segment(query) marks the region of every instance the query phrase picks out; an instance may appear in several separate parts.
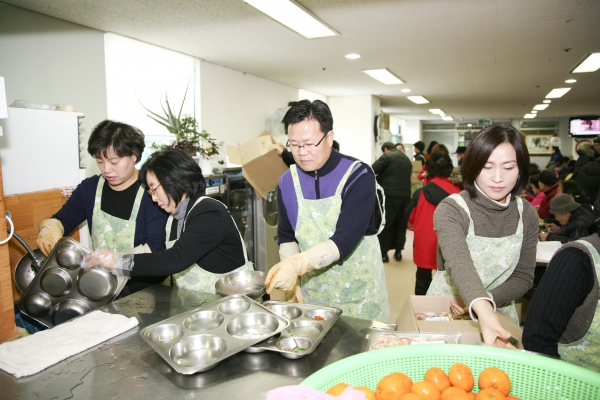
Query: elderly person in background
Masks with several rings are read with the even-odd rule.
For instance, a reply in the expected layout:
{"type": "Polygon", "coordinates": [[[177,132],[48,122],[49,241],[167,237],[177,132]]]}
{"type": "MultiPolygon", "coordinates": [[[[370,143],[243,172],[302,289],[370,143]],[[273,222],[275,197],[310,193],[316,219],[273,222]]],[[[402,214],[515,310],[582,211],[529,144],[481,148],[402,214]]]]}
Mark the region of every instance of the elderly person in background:
{"type": "Polygon", "coordinates": [[[587,234],[587,228],[594,222],[595,218],[591,212],[577,203],[567,194],[559,194],[550,201],[550,212],[555,215],[555,219],[560,223],[560,227],[553,223],[546,224],[549,232],[543,232],[539,234],[540,241],[558,241],[565,243],[579,239],[587,234]]]}
{"type": "Polygon", "coordinates": [[[539,187],[543,191],[545,195],[541,202],[539,206],[538,211],[539,218],[545,219],[546,218],[552,218],[552,214],[550,211],[550,202],[553,197],[556,196],[558,189],[558,184],[557,179],[555,173],[548,170],[542,170],[538,176],[539,187]]]}

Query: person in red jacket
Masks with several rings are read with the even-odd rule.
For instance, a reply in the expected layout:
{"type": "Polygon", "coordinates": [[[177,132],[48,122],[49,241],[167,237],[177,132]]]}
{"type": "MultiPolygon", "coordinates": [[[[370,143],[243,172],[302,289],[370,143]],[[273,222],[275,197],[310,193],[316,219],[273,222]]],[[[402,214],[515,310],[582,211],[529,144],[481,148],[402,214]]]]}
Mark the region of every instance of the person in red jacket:
{"type": "MultiPolygon", "coordinates": [[[[423,186],[427,185],[431,180],[432,179],[428,174],[426,168],[426,164],[424,164],[421,171],[419,172],[417,176],[419,180],[423,180],[423,186]]],[[[445,145],[441,144],[440,144],[436,143],[432,148],[431,153],[432,154],[436,152],[444,152],[449,155],[449,151],[448,149],[445,145]]]]}
{"type": "Polygon", "coordinates": [[[554,173],[548,170],[542,170],[538,176],[539,186],[541,190],[545,193],[545,197],[542,200],[538,209],[538,214],[541,219],[554,218],[553,214],[550,211],[550,202],[557,194],[558,188],[558,184],[556,176],[554,173]]]}
{"type": "Polygon", "coordinates": [[[437,269],[437,236],[433,228],[433,215],[439,203],[450,195],[462,191],[452,183],[449,178],[453,170],[452,160],[446,151],[434,152],[426,163],[427,173],[430,179],[429,183],[415,192],[406,211],[409,215],[409,222],[414,224],[413,259],[417,266],[415,295],[425,295],[432,281],[432,270],[437,269]]]}

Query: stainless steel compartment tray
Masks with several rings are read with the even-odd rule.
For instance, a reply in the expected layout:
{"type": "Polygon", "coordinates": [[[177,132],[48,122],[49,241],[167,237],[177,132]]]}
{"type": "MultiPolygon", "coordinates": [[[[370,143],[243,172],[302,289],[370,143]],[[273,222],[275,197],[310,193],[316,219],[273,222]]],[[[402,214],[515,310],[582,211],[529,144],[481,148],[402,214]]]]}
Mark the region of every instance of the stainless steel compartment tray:
{"type": "Polygon", "coordinates": [[[247,349],[248,352],[259,352],[267,350],[279,352],[282,356],[292,359],[297,359],[313,352],[342,314],[342,310],[338,308],[320,306],[298,303],[293,303],[278,301],[266,301],[262,305],[290,320],[290,326],[283,331],[278,336],[274,336],[247,349]]]}
{"type": "Polygon", "coordinates": [[[176,372],[187,375],[205,371],[215,366],[221,361],[271,336],[276,335],[289,327],[290,321],[244,295],[232,295],[156,323],[141,330],[139,334],[176,372]]]}
{"type": "Polygon", "coordinates": [[[122,290],[127,282],[127,278],[113,275],[108,268],[96,267],[88,269],[80,269],[80,263],[91,251],[69,237],[64,237],[58,241],[42,267],[24,292],[18,304],[18,309],[26,315],[47,327],[52,327],[112,302],[122,290]]]}

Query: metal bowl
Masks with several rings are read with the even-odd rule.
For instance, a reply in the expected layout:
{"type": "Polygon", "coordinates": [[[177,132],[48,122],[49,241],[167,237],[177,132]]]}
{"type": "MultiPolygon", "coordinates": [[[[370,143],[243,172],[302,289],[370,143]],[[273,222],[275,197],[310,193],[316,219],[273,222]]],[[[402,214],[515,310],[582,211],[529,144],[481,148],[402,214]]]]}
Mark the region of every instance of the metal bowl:
{"type": "Polygon", "coordinates": [[[318,322],[309,320],[298,320],[300,321],[295,321],[290,324],[290,328],[288,330],[291,335],[296,336],[309,336],[318,335],[324,329],[322,324],[318,322]]]}
{"type": "Polygon", "coordinates": [[[234,318],[227,323],[226,328],[227,333],[234,337],[241,339],[250,340],[261,338],[266,338],[273,335],[279,326],[278,320],[270,314],[262,313],[247,313],[234,318]]]}
{"type": "Polygon", "coordinates": [[[151,341],[155,343],[161,344],[165,343],[166,344],[179,340],[184,334],[184,329],[180,325],[172,324],[163,324],[165,325],[160,325],[148,332],[146,334],[151,341]]]}
{"type": "Polygon", "coordinates": [[[312,347],[312,341],[307,338],[299,337],[289,337],[282,339],[277,342],[277,347],[283,351],[281,354],[283,356],[290,359],[296,359],[301,358],[305,356],[307,351],[312,347]]]}
{"type": "Polygon", "coordinates": [[[91,310],[86,304],[81,301],[73,299],[68,299],[62,301],[55,306],[53,311],[52,318],[54,326],[58,325],[78,316],[85,314],[91,310]]]}
{"type": "Polygon", "coordinates": [[[215,283],[215,289],[218,294],[222,296],[227,296],[235,294],[240,294],[245,295],[254,300],[260,299],[265,294],[266,290],[265,282],[266,278],[266,273],[259,271],[240,271],[227,274],[215,283]]]}
{"type": "Polygon", "coordinates": [[[41,272],[40,281],[41,288],[47,293],[55,297],[60,297],[69,293],[72,287],[72,279],[68,272],[61,268],[54,267],[50,267],[41,272]]]}
{"type": "Polygon", "coordinates": [[[70,269],[74,269],[79,267],[84,257],[83,252],[78,248],[70,244],[60,246],[55,255],[55,260],[63,267],[70,269]]]}
{"type": "Polygon", "coordinates": [[[242,298],[233,298],[222,302],[218,307],[219,311],[225,314],[236,314],[244,312],[250,308],[250,303],[242,298]]]}
{"type": "Polygon", "coordinates": [[[294,306],[279,304],[271,304],[267,306],[270,310],[279,315],[289,320],[293,320],[300,317],[302,314],[302,310],[299,308],[294,306]]]}
{"type": "MultiPolygon", "coordinates": [[[[24,293],[27,288],[34,279],[36,274],[35,270],[32,265],[32,261],[29,255],[25,254],[20,260],[17,264],[14,271],[14,276],[15,284],[21,293],[24,293]]],[[[45,257],[39,248],[32,251],[37,258],[43,262],[45,262],[45,257]]]]}
{"type": "Polygon", "coordinates": [[[44,294],[40,293],[33,293],[28,295],[23,301],[23,305],[22,306],[27,314],[32,317],[42,317],[48,314],[51,308],[51,302],[49,298],[44,294]]]}
{"type": "Polygon", "coordinates": [[[104,300],[113,296],[117,287],[118,281],[116,276],[112,274],[109,268],[98,266],[97,267],[81,269],[78,274],[78,283],[79,292],[85,297],[93,301],[99,301],[104,300]]]}
{"type": "Polygon", "coordinates": [[[188,317],[182,322],[185,328],[193,331],[200,332],[204,332],[212,330],[217,328],[223,323],[224,319],[223,315],[215,311],[208,310],[206,311],[201,311],[194,313],[188,317]]]}

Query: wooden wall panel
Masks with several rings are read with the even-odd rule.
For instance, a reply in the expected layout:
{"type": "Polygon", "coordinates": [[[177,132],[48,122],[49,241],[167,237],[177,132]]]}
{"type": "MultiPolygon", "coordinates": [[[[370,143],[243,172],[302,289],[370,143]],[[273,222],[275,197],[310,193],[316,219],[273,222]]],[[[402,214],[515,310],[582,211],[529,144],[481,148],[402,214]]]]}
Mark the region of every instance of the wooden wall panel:
{"type": "MultiPolygon", "coordinates": [[[[16,337],[17,333],[15,322],[11,272],[9,257],[8,243],[0,245],[0,343],[7,341],[16,337]]],[[[0,164],[0,215],[5,215],[5,205],[3,191],[1,168],[1,161],[0,164]]],[[[8,236],[6,229],[6,220],[0,217],[0,240],[5,240],[8,236]]]]}

